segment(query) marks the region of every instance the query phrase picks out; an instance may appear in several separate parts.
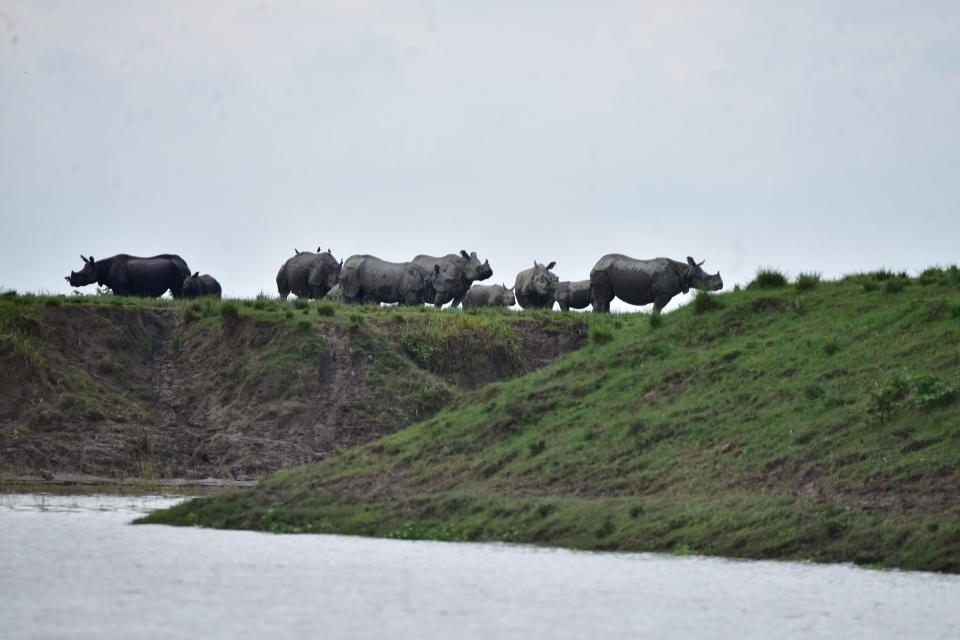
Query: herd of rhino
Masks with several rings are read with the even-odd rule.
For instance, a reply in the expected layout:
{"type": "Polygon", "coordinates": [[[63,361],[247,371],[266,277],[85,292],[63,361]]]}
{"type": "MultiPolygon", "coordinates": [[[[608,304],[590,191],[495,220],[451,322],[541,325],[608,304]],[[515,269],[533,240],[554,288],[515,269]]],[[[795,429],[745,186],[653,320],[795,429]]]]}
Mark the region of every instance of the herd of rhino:
{"type": "MultiPolygon", "coordinates": [[[[276,279],[278,292],[283,299],[292,293],[301,298],[335,300],[350,303],[376,302],[381,303],[452,305],[466,308],[518,305],[523,308],[553,308],[555,301],[563,311],[585,308],[592,304],[595,312],[608,312],[614,296],[631,305],[653,304],[657,313],[676,295],[695,288],[713,291],[721,289],[723,284],[720,274],[707,274],[691,256],[684,262],[663,258],[641,260],[618,254],[606,254],[593,267],[588,280],[562,282],[552,270],[556,262],[544,265],[534,261],[534,266],[517,274],[514,286],[475,284],[491,277],[493,272],[487,260],[481,263],[475,252],[437,256],[419,255],[409,262],[389,262],[370,255],[355,255],[338,262],[330,252],[318,248],[317,252],[298,251],[281,266],[276,279]]],[[[154,297],[160,296],[169,290],[174,298],[188,298],[211,295],[221,297],[221,286],[211,275],[190,272],[185,261],[177,255],[167,254],[144,258],[121,254],[102,260],[82,256],[83,269],[65,278],[73,287],[96,283],[110,288],[115,294],[154,297]]]]}

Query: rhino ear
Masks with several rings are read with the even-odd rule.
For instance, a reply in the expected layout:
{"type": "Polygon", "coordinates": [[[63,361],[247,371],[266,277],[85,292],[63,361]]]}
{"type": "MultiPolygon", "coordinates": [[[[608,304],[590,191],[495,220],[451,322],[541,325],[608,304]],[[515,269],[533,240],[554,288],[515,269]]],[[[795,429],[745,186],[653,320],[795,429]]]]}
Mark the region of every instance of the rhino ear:
{"type": "Polygon", "coordinates": [[[556,264],[556,261],[552,261],[546,266],[547,270],[550,270],[554,268],[556,264]]]}
{"type": "Polygon", "coordinates": [[[470,253],[470,257],[475,260],[478,260],[477,254],[475,251],[470,253]]]}
{"type": "Polygon", "coordinates": [[[199,271],[198,271],[193,274],[193,277],[198,277],[199,273],[199,271]]]}
{"type": "Polygon", "coordinates": [[[88,262],[92,264],[95,262],[94,257],[91,255],[89,258],[88,262]]]}
{"type": "Polygon", "coordinates": [[[463,258],[468,259],[470,258],[470,256],[465,250],[461,250],[460,253],[463,258]]]}
{"type": "Polygon", "coordinates": [[[691,267],[696,266],[696,264],[693,258],[689,256],[687,258],[687,262],[691,267]]]}
{"type": "Polygon", "coordinates": [[[295,248],[295,255],[299,255],[299,253],[298,249],[295,248]]]}

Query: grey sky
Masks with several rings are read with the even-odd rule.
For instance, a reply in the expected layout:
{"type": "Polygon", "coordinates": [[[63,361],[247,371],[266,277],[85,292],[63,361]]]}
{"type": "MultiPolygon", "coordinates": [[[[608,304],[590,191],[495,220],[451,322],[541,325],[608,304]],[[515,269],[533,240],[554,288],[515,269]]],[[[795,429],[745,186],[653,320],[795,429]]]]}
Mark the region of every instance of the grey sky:
{"type": "Polygon", "coordinates": [[[338,258],[365,252],[398,262],[418,254],[476,250],[509,287],[519,269],[556,259],[560,279],[584,279],[603,253],[705,259],[709,272],[720,271],[728,286],[749,281],[759,267],[836,276],[880,267],[911,271],[960,261],[960,5],[954,2],[435,2],[73,2],[0,2],[0,287],[23,291],[70,292],[63,278],[86,255],[180,253],[192,268],[218,277],[228,297],[274,293],[276,270],[295,249],[331,248],[338,258]]]}

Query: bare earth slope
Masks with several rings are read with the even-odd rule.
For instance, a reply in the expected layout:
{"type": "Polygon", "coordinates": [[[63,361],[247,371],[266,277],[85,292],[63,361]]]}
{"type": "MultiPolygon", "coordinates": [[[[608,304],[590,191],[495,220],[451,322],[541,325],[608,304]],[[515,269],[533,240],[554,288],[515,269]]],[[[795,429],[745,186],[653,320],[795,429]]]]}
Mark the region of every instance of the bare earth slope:
{"type": "Polygon", "coordinates": [[[323,317],[315,309],[288,303],[175,303],[92,299],[80,300],[7,295],[1,300],[3,329],[0,347],[0,478],[66,479],[81,476],[120,478],[251,479],[290,466],[321,459],[336,449],[370,441],[432,415],[466,389],[529,372],[582,344],[585,334],[581,319],[506,313],[477,314],[325,305],[323,317]]]}

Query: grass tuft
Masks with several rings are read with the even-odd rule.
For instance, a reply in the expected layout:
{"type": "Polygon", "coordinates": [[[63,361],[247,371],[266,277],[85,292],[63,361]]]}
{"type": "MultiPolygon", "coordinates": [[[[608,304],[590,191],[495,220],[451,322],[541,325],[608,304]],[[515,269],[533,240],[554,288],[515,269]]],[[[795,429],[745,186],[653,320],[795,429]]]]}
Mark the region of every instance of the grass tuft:
{"type": "Polygon", "coordinates": [[[787,284],[787,279],[785,275],[779,271],[772,269],[759,269],[753,281],[748,284],[747,289],[772,289],[785,287],[787,284]]]}

